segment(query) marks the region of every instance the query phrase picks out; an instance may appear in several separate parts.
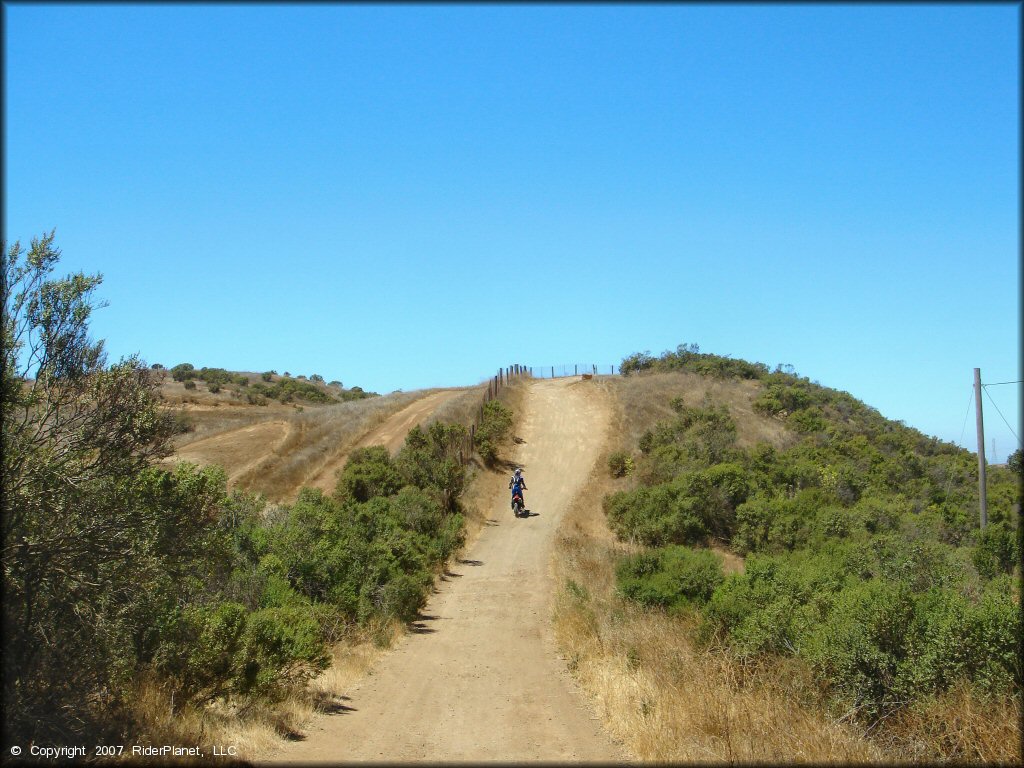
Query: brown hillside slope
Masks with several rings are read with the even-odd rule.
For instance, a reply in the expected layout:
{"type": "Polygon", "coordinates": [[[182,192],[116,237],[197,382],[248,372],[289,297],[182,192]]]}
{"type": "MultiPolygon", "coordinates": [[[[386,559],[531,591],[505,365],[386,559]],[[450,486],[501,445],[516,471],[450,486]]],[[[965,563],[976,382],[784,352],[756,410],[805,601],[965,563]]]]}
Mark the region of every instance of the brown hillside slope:
{"type": "MultiPolygon", "coordinates": [[[[876,762],[881,754],[854,731],[802,706],[783,685],[776,685],[771,672],[761,675],[750,669],[743,681],[720,653],[694,648],[685,621],[622,602],[616,594],[615,563],[632,547],[617,540],[608,527],[600,501],[605,494],[632,486],[633,478],[611,479],[606,460],[613,450],[633,448],[642,432],[674,414],[667,402],[681,396],[688,405],[698,405],[708,393],[714,402],[727,405],[737,424],[737,440],[744,445],[766,440],[781,448],[789,439],[781,424],[754,413],[750,405],[758,390],[756,382],[714,380],[687,373],[667,373],[602,379],[599,383],[611,401],[612,418],[609,441],[589,480],[590,498],[580,497],[567,513],[557,536],[555,561],[559,584],[576,584],[575,589],[561,589],[556,598],[555,629],[560,651],[571,660],[575,677],[590,698],[605,727],[642,760],[691,763],[876,762]]],[[[726,570],[742,569],[742,558],[720,549],[726,570]]]]}
{"type": "Polygon", "coordinates": [[[337,480],[337,474],[343,467],[352,450],[359,448],[380,445],[386,447],[389,453],[395,453],[403,446],[406,434],[415,426],[421,425],[440,409],[451,401],[459,398],[470,390],[464,389],[449,389],[435,392],[424,396],[392,415],[349,446],[339,451],[328,459],[325,463],[311,471],[304,480],[303,485],[318,488],[328,493],[334,490],[337,480]]]}
{"type": "Polygon", "coordinates": [[[187,461],[201,465],[218,464],[226,470],[229,486],[263,494],[273,501],[294,501],[301,486],[312,485],[329,492],[333,490],[337,471],[343,466],[349,452],[356,446],[383,444],[396,451],[411,427],[428,419],[440,408],[476,393],[477,387],[400,393],[335,404],[305,404],[301,408],[274,403],[263,407],[213,401],[211,395],[207,400],[181,405],[183,414],[193,424],[193,430],[175,438],[175,452],[167,462],[187,461]]]}

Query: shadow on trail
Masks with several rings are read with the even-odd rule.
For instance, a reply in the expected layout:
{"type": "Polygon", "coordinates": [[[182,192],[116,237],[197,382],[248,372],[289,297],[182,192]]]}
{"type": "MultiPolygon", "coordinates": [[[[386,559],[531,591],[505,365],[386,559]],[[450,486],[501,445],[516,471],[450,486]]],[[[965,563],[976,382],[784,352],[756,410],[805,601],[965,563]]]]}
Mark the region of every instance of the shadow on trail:
{"type": "Polygon", "coordinates": [[[478,560],[466,559],[457,559],[456,562],[463,565],[477,566],[481,566],[484,564],[483,561],[478,560]]]}
{"type": "Polygon", "coordinates": [[[336,696],[334,700],[321,706],[321,709],[324,713],[334,715],[358,711],[358,709],[341,702],[344,701],[351,701],[350,697],[346,696],[336,696]]]}
{"type": "Polygon", "coordinates": [[[499,526],[500,524],[501,523],[494,519],[488,518],[485,522],[485,526],[492,527],[499,526]]]}
{"type": "Polygon", "coordinates": [[[427,625],[426,622],[437,621],[439,617],[434,615],[419,613],[414,621],[410,623],[409,627],[410,631],[416,634],[428,634],[436,632],[438,630],[427,625]]]}

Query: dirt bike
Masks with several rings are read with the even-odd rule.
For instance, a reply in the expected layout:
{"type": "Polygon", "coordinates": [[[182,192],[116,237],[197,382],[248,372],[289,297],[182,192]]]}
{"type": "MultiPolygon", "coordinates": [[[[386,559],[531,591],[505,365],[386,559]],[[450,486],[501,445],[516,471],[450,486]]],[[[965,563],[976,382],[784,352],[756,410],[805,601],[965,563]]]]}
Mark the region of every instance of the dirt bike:
{"type": "Polygon", "coordinates": [[[514,514],[517,518],[526,515],[526,511],[524,508],[524,503],[521,494],[517,493],[513,496],[512,503],[512,509],[514,514]]]}

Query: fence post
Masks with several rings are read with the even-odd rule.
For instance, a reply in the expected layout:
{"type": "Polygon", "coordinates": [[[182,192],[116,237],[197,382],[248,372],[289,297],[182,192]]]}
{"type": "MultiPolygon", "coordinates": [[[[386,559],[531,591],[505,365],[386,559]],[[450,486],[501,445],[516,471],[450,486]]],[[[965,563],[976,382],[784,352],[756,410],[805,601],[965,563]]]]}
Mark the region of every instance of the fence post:
{"type": "Polygon", "coordinates": [[[551,377],[553,380],[554,376],[554,368],[555,367],[551,366],[551,377]]]}
{"type": "Polygon", "coordinates": [[[574,364],[574,376],[578,375],[578,364],[574,364]]]}

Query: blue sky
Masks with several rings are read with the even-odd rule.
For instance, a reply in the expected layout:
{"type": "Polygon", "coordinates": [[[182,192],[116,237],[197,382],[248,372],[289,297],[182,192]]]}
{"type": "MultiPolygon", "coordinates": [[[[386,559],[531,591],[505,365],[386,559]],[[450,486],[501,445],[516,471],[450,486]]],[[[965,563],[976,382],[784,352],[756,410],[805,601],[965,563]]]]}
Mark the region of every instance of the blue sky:
{"type": "MultiPolygon", "coordinates": [[[[616,363],[628,354],[696,341],[704,351],[795,366],[799,373],[859,397],[886,416],[975,449],[973,418],[963,427],[975,366],[987,382],[1018,380],[1020,376],[1019,7],[1015,5],[328,5],[42,5],[4,5],[4,239],[24,241],[55,227],[65,269],[103,273],[106,307],[92,324],[114,358],[137,352],[149,362],[313,374],[382,392],[477,382],[505,364],[616,363]]],[[[1001,461],[1018,442],[986,398],[986,449],[1001,461]]],[[[1019,436],[1019,385],[987,390],[1019,436]]]]}

